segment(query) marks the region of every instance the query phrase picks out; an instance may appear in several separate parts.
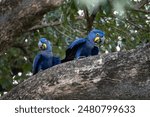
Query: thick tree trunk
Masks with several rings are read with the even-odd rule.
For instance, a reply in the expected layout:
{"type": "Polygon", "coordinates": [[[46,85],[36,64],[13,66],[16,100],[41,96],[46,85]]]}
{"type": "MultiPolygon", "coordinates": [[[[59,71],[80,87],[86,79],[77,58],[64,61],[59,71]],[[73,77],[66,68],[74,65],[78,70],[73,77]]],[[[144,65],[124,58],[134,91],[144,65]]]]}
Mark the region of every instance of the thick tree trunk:
{"type": "Polygon", "coordinates": [[[0,54],[6,48],[7,48],[11,45],[14,40],[15,42],[15,38],[19,36],[24,32],[25,32],[30,28],[36,24],[42,18],[43,14],[49,11],[54,9],[62,4],[64,0],[1,0],[0,3],[0,54]]]}
{"type": "Polygon", "coordinates": [[[143,47],[139,48],[135,50],[131,50],[127,52],[118,52],[90,57],[79,60],[77,60],[62,64],[59,65],[39,73],[36,75],[31,77],[17,86],[7,94],[0,99],[150,99],[150,44],[143,47]]]}

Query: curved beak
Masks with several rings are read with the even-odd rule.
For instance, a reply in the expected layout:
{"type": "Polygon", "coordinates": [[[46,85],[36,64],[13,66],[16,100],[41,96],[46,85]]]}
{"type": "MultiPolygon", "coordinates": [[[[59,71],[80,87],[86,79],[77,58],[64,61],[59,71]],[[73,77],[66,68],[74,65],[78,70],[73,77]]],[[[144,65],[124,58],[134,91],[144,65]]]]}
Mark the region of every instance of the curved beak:
{"type": "Polygon", "coordinates": [[[42,41],[39,41],[38,46],[41,50],[43,50],[47,48],[46,44],[44,42],[44,44],[40,42],[42,41]]]}
{"type": "Polygon", "coordinates": [[[94,41],[95,43],[99,43],[100,41],[100,37],[99,36],[95,38],[94,41]]]}

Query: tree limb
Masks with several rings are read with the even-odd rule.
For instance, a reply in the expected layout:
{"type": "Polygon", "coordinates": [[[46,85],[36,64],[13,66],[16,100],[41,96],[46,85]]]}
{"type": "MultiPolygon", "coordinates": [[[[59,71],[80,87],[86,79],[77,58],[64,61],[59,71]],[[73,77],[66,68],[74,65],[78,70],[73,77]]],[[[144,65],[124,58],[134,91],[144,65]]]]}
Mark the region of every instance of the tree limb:
{"type": "Polygon", "coordinates": [[[57,26],[62,24],[62,22],[52,22],[50,23],[38,25],[36,25],[29,29],[28,31],[34,31],[35,30],[44,28],[49,27],[57,26]]]}
{"type": "Polygon", "coordinates": [[[145,5],[146,5],[150,4],[150,1],[148,0],[141,0],[141,1],[134,5],[131,9],[132,10],[139,12],[146,13],[144,14],[149,14],[150,12],[149,10],[140,9],[145,5]]]}
{"type": "Polygon", "coordinates": [[[4,47],[7,48],[10,46],[13,41],[15,41],[15,38],[19,36],[23,33],[30,29],[33,26],[42,19],[43,15],[44,14],[49,11],[52,10],[53,10],[62,4],[64,0],[15,0],[16,1],[14,4],[14,0],[6,0],[0,3],[0,6],[2,6],[0,10],[2,12],[0,15],[0,36],[0,54],[3,50],[4,52],[4,47]]]}
{"type": "MultiPolygon", "coordinates": [[[[42,28],[51,27],[57,26],[63,24],[63,22],[57,21],[53,22],[51,22],[49,23],[36,25],[30,28],[28,31],[32,31],[37,30],[42,28]]],[[[83,20],[85,18],[81,16],[79,16],[74,19],[79,20],[83,20]]]]}
{"type": "Polygon", "coordinates": [[[125,52],[118,52],[95,56],[73,61],[58,65],[54,67],[39,73],[33,76],[20,84],[10,91],[8,94],[4,95],[1,99],[59,99],[150,99],[150,53],[150,44],[147,44],[146,46],[125,52]]]}
{"type": "Polygon", "coordinates": [[[85,16],[85,18],[87,22],[87,30],[88,32],[91,31],[95,17],[96,17],[96,13],[98,12],[91,14],[91,15],[90,17],[89,13],[87,9],[84,10],[85,16]]]}
{"type": "Polygon", "coordinates": [[[149,0],[141,0],[141,1],[134,5],[134,9],[139,9],[143,7],[144,5],[149,3],[149,0]]]}
{"type": "Polygon", "coordinates": [[[137,28],[146,32],[149,32],[149,29],[144,28],[136,24],[130,20],[126,19],[125,20],[126,22],[136,27],[137,28]]]}
{"type": "Polygon", "coordinates": [[[131,9],[138,12],[146,13],[144,14],[150,14],[150,11],[149,10],[137,9],[131,9]]]}

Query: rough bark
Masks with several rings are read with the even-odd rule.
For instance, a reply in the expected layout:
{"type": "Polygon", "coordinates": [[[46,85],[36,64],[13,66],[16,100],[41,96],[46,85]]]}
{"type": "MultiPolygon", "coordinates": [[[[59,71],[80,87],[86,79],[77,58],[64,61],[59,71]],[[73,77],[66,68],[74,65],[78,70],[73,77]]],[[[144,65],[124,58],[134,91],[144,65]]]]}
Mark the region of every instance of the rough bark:
{"type": "Polygon", "coordinates": [[[0,3],[0,41],[0,53],[10,46],[15,39],[17,37],[21,35],[22,33],[27,32],[27,30],[39,22],[41,19],[44,13],[49,12],[47,11],[53,10],[62,4],[64,0],[1,0],[0,3]]]}
{"type": "Polygon", "coordinates": [[[67,63],[61,64],[39,73],[23,82],[13,89],[7,94],[0,99],[150,99],[150,44],[146,45],[146,46],[139,48],[135,50],[131,50],[126,52],[118,52],[107,54],[100,55],[72,61],[67,63]]]}

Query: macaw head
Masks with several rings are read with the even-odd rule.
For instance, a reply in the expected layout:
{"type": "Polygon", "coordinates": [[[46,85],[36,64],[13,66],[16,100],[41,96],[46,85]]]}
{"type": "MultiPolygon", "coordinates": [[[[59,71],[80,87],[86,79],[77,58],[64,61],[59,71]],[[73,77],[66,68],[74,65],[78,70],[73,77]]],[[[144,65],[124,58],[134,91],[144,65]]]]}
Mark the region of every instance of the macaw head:
{"type": "Polygon", "coordinates": [[[88,39],[93,43],[99,44],[97,43],[103,44],[105,39],[105,33],[102,31],[97,29],[93,29],[93,31],[92,29],[88,35],[88,39]]]}
{"type": "Polygon", "coordinates": [[[50,41],[49,41],[45,38],[40,38],[39,43],[38,41],[38,46],[40,49],[41,50],[47,50],[52,51],[52,49],[50,41]]]}

